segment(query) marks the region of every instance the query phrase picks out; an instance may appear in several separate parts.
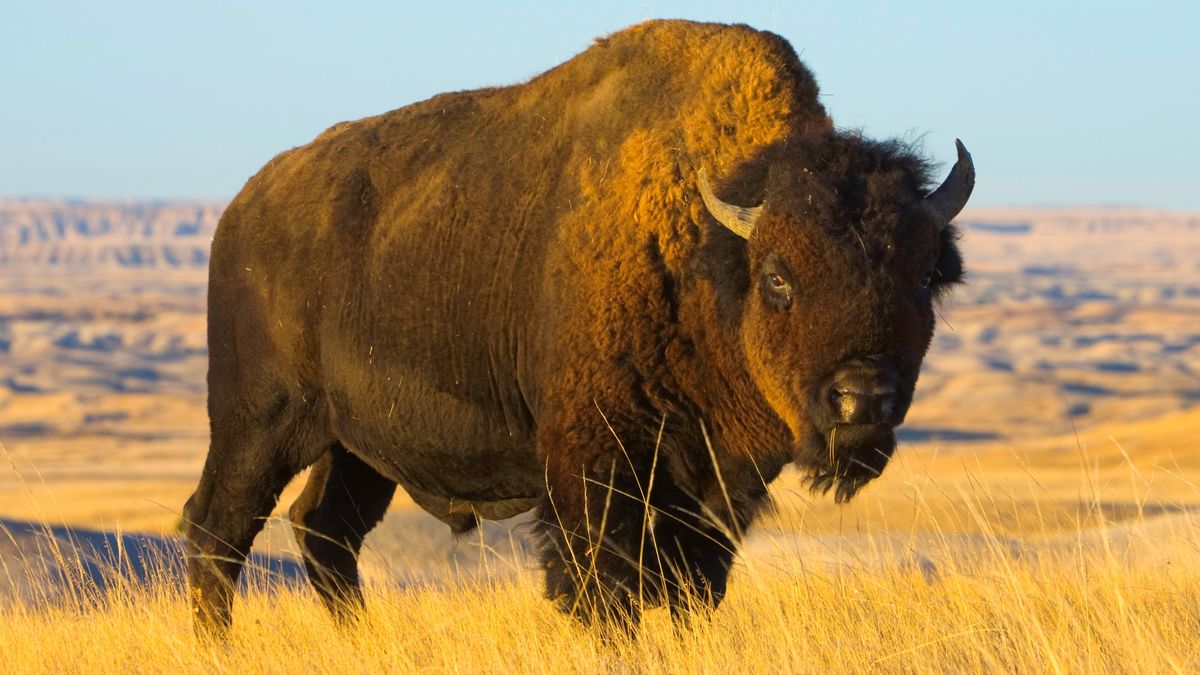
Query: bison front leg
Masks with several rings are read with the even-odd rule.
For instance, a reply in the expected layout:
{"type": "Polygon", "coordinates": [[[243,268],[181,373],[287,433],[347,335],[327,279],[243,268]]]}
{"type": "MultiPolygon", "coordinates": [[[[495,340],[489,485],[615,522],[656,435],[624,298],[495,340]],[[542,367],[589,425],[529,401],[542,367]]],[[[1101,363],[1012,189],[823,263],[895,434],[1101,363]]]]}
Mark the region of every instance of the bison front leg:
{"type": "Polygon", "coordinates": [[[673,616],[679,618],[692,608],[716,608],[723,599],[737,544],[767,499],[766,488],[756,469],[738,472],[735,467],[726,467],[724,489],[715,473],[704,494],[698,497],[683,489],[670,479],[669,470],[664,470],[656,482],[652,501],[655,511],[655,540],[666,577],[666,597],[673,616]]]}
{"type": "Polygon", "coordinates": [[[661,484],[661,489],[656,486],[655,505],[655,541],[664,570],[667,601],[673,616],[680,617],[693,608],[706,607],[715,609],[723,599],[734,554],[736,533],[714,513],[709,512],[697,501],[668,484],[661,484]]]}
{"type": "Polygon", "coordinates": [[[590,430],[578,427],[567,433],[542,433],[539,441],[546,457],[547,494],[538,510],[548,597],[559,605],[561,609],[585,622],[633,626],[638,622],[641,606],[655,603],[661,596],[661,579],[643,492],[648,471],[640,471],[639,461],[624,450],[611,429],[590,430]]]}

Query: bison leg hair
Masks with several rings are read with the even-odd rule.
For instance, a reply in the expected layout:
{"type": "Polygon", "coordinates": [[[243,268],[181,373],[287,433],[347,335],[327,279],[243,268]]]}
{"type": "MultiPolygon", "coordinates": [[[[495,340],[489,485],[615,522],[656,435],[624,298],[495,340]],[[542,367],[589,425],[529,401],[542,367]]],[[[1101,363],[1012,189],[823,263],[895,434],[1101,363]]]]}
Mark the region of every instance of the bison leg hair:
{"type": "Polygon", "coordinates": [[[384,517],[397,485],[378,473],[348,451],[338,442],[315,463],[302,493],[289,510],[297,543],[303,555],[310,582],[330,612],[337,618],[344,618],[362,608],[363,600],[358,571],[358,556],[366,535],[384,517]]]}
{"type": "Polygon", "coordinates": [[[543,430],[539,441],[543,447],[558,449],[547,454],[547,494],[538,510],[538,522],[543,541],[543,564],[546,574],[546,594],[564,611],[587,623],[633,626],[638,622],[641,607],[657,604],[662,596],[660,567],[650,530],[646,501],[642,496],[649,470],[634,472],[642,464],[618,445],[611,429],[596,430],[597,444],[581,444],[582,430],[578,427],[570,433],[552,437],[543,430]],[[594,451],[578,451],[590,446],[594,451]]]}

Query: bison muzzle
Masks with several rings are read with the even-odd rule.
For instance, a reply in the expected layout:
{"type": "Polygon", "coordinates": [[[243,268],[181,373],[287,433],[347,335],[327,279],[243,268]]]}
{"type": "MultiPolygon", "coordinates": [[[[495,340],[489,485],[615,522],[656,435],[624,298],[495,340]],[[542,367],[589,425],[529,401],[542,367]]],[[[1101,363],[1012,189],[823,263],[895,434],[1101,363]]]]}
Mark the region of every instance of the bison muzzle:
{"type": "Polygon", "coordinates": [[[813,488],[847,501],[887,466],[934,330],[934,305],[964,274],[952,220],[970,197],[975,169],[963,145],[948,178],[935,187],[927,163],[906,146],[836,130],[818,100],[814,79],[782,38],[745,27],[657,20],[620,31],[524,85],[446,94],[368,119],[335,125],[307,145],[282,153],[251,178],[223,215],[212,244],[208,303],[210,449],[197,490],[187,502],[189,583],[199,632],[221,634],[230,623],[233,589],[253,539],[287,483],[307,466],[313,469],[290,514],[311,581],[330,611],[343,616],[363,603],[356,560],[365,536],[384,515],[397,486],[456,532],[535,509],[548,596],[582,620],[634,624],[643,608],[663,603],[675,611],[721,601],[736,545],[767,499],[767,486],[789,462],[799,466],[813,488]]]}

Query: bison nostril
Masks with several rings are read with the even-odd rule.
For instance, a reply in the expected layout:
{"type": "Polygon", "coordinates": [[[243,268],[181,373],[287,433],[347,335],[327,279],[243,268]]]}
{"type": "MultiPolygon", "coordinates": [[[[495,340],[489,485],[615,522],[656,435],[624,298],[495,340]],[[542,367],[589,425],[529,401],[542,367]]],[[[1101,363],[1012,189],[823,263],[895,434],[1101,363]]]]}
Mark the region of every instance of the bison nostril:
{"type": "Polygon", "coordinates": [[[899,398],[898,392],[893,388],[875,392],[878,399],[878,408],[882,419],[887,420],[891,419],[896,409],[899,398]]]}
{"type": "Polygon", "coordinates": [[[839,408],[842,397],[842,391],[838,389],[831,389],[828,394],[828,402],[834,409],[839,408]]]}

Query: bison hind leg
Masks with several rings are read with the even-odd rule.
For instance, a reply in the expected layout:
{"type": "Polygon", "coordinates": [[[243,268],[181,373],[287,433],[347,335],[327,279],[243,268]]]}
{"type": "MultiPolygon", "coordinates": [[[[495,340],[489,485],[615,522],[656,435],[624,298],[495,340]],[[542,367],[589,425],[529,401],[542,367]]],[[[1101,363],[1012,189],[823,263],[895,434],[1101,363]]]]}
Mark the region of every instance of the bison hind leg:
{"type": "Polygon", "coordinates": [[[314,465],[303,491],[289,511],[297,544],[302,552],[309,579],[322,601],[335,617],[344,618],[358,611],[363,603],[358,567],[358,558],[365,536],[384,517],[397,485],[378,473],[339,443],[335,443],[314,465]]]}
{"type": "Polygon", "coordinates": [[[274,425],[251,421],[246,415],[222,414],[214,417],[211,447],[197,488],[184,506],[188,548],[187,557],[188,581],[197,632],[203,638],[222,638],[230,627],[234,590],[255,537],[264,525],[285,486],[315,455],[314,433],[301,422],[274,425]]]}

